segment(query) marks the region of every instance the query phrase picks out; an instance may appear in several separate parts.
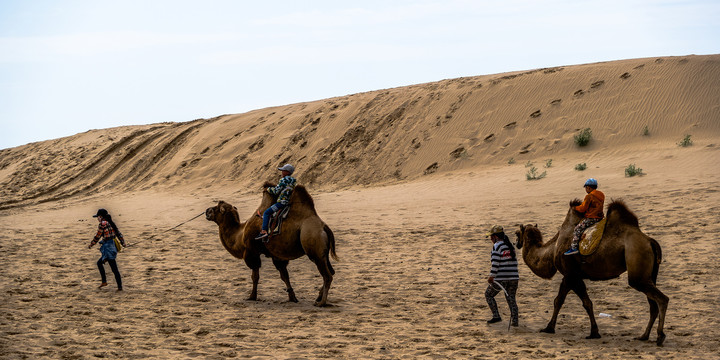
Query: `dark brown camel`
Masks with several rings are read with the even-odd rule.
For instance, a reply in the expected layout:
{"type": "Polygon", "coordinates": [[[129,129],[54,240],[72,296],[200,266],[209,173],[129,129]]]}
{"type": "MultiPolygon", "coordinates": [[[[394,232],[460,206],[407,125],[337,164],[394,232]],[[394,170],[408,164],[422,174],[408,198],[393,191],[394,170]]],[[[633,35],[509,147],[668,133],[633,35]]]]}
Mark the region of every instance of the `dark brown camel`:
{"type": "Polygon", "coordinates": [[[622,201],[614,201],[608,206],[606,228],[599,246],[593,254],[585,256],[579,254],[568,256],[562,254],[570,247],[574,228],[582,219],[582,215],[573,209],[581,202],[576,199],[570,203],[570,208],[560,230],[550,241],[543,243],[542,236],[536,225],[521,225],[516,234],[518,239],[517,247],[522,249],[523,260],[534,273],[542,278],[551,279],[558,270],[564,276],[557,296],[554,301],[554,310],[551,321],[541,332],[554,333],[558,314],[569,291],[573,291],[579,296],[590,319],[592,333],[586,338],[600,338],[593,311],[593,306],[586,289],[583,279],[589,279],[593,281],[613,279],[627,271],[629,285],[647,296],[650,308],[650,319],[644,334],[637,339],[646,341],[659,314],[656,345],[661,346],[665,338],[663,330],[668,298],[656,286],[657,275],[662,258],[660,244],[640,231],[637,218],[622,201]]]}
{"type": "MultiPolygon", "coordinates": [[[[254,239],[261,230],[262,219],[253,214],[246,222],[240,222],[237,208],[223,201],[219,201],[219,205],[206,209],[206,219],[218,223],[221,242],[228,252],[237,258],[243,259],[248,267],[252,269],[253,288],[248,300],[257,300],[257,288],[262,254],[271,257],[273,262],[286,286],[290,301],[298,302],[290,282],[287,267],[289,261],[307,255],[315,264],[323,278],[323,285],[315,302],[315,306],[326,306],[328,293],[335,272],[330,262],[329,255],[338,260],[335,250],[335,239],[332,231],[320,218],[316,213],[313,199],[303,185],[297,185],[290,198],[290,210],[282,225],[281,234],[273,236],[266,244],[254,239]]],[[[261,213],[276,201],[267,191],[263,191],[263,199],[257,211],[261,213]]],[[[265,182],[263,189],[275,185],[265,182]]]]}

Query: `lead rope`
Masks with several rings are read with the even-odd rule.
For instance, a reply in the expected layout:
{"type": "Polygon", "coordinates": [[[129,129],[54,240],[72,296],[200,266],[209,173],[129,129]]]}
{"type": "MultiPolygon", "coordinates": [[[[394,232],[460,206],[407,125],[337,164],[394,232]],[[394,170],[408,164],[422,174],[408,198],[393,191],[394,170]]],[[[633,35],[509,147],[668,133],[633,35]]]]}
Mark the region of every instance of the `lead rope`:
{"type": "Polygon", "coordinates": [[[165,233],[175,229],[205,214],[204,210],[203,212],[192,218],[173,227],[169,229],[163,231],[158,234],[153,235],[150,237],[146,239],[141,241],[135,242],[124,247],[131,247],[143,242],[149,241],[158,236],[165,233]]]}

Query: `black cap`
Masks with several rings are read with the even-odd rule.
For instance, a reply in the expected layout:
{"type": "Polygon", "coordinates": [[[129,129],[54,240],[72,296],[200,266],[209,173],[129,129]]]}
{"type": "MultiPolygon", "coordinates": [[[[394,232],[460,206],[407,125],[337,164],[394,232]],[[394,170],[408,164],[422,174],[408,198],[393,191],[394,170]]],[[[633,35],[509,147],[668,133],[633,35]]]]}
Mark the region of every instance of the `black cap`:
{"type": "Polygon", "coordinates": [[[93,217],[103,216],[107,216],[108,215],[108,211],[102,208],[97,211],[96,215],[93,215],[93,217]]]}

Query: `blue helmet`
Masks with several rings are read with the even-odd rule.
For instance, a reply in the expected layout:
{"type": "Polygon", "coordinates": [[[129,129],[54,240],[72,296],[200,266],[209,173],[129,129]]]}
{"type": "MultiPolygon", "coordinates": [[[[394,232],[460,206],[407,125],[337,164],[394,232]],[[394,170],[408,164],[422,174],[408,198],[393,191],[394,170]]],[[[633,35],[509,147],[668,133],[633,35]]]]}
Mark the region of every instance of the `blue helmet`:
{"type": "Polygon", "coordinates": [[[593,186],[597,187],[598,185],[598,184],[597,180],[593,178],[589,178],[585,183],[584,186],[593,186]]]}

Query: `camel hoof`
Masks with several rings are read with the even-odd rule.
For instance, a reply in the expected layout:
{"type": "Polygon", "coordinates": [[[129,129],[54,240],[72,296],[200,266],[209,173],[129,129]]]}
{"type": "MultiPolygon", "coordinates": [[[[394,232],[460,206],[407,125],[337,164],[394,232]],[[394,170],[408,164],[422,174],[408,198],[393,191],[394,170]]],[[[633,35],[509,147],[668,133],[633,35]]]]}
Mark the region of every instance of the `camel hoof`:
{"type": "Polygon", "coordinates": [[[246,300],[251,301],[257,301],[257,296],[254,296],[253,295],[249,296],[246,300]]]}
{"type": "Polygon", "coordinates": [[[328,305],[324,302],[316,301],[314,304],[314,306],[319,307],[324,307],[328,305]]]}
{"type": "Polygon", "coordinates": [[[540,332],[546,333],[553,334],[555,333],[555,329],[553,328],[543,328],[545,329],[541,329],[540,332]]]}
{"type": "Polygon", "coordinates": [[[598,333],[593,333],[586,337],[586,339],[596,339],[601,338],[601,335],[598,333]]]}
{"type": "Polygon", "coordinates": [[[662,346],[666,336],[663,334],[658,336],[656,343],[657,346],[662,346]]]}
{"type": "Polygon", "coordinates": [[[291,297],[290,299],[289,297],[289,302],[299,303],[297,302],[299,302],[297,298],[293,297],[291,297]]]}
{"type": "Polygon", "coordinates": [[[637,337],[636,336],[635,340],[645,341],[649,340],[649,336],[645,335],[637,337]]]}

